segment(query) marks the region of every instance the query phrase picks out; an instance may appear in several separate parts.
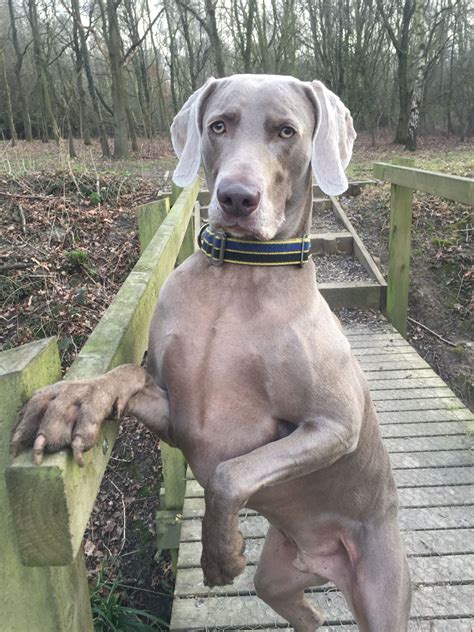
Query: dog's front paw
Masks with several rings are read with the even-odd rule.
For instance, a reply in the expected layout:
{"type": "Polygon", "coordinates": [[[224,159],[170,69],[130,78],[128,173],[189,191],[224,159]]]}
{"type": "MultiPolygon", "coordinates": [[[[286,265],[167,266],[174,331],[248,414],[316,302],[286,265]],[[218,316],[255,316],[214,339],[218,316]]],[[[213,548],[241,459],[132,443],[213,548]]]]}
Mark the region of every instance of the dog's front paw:
{"type": "Polygon", "coordinates": [[[244,570],[246,563],[246,559],[243,554],[245,547],[245,542],[241,533],[237,530],[231,539],[228,535],[224,537],[206,538],[203,533],[203,550],[201,560],[201,564],[204,576],[204,584],[210,587],[228,585],[233,583],[234,578],[241,574],[244,570]]]}

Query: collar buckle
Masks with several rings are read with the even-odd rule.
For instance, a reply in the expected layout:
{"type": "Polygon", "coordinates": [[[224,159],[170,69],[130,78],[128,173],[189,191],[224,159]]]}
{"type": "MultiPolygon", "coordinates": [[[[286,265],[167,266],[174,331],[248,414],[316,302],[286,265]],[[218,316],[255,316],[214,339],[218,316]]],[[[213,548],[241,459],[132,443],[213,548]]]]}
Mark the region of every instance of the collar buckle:
{"type": "Polygon", "coordinates": [[[219,267],[223,265],[224,261],[225,250],[227,235],[224,231],[214,231],[212,239],[212,246],[210,259],[210,263],[215,266],[219,267]],[[216,244],[217,240],[220,240],[220,246],[216,244]]]}
{"type": "Polygon", "coordinates": [[[305,260],[306,247],[309,236],[305,235],[302,239],[301,241],[300,260],[299,264],[302,268],[309,259],[309,257],[305,260]]]}

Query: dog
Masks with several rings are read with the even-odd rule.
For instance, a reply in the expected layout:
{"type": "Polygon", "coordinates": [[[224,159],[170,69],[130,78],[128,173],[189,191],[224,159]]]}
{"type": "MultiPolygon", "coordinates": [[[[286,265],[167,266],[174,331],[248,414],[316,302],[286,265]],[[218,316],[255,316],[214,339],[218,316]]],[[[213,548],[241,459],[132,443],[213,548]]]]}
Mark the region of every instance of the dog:
{"type": "Polygon", "coordinates": [[[409,571],[399,532],[397,492],[367,383],[337,320],[317,288],[314,263],[305,256],[311,219],[313,175],[322,192],[336,196],[348,188],[345,172],[356,136],[348,108],[319,81],[304,82],[291,77],[264,75],[237,75],[208,81],[190,97],[173,121],[170,135],[179,160],[173,178],[180,187],[193,182],[202,161],[210,191],[209,224],[201,238],[202,251],[196,252],[174,271],[163,286],[150,327],[147,369],[127,364],[91,380],[59,383],[39,390],[28,403],[12,437],[12,452],[32,444],[35,463],[41,463],[44,452],[71,446],[76,463],[82,464],[84,452],[97,441],[100,423],[113,412],[134,414],[164,441],[180,448],[205,492],[205,514],[202,527],[202,568],[207,586],[230,584],[245,568],[244,543],[238,528],[238,511],[247,506],[266,517],[270,524],[255,578],[256,593],[299,632],[314,632],[323,622],[323,615],[305,600],[304,589],[332,582],[343,592],[361,632],[406,632],[411,598],[409,571]]]}

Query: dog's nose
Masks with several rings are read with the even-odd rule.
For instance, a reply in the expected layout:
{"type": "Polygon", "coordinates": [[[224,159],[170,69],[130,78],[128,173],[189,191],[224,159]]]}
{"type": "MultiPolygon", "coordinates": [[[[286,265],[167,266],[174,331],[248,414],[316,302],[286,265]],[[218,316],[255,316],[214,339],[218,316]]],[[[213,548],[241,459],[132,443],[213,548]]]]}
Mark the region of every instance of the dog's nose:
{"type": "Polygon", "coordinates": [[[261,196],[260,192],[257,187],[252,185],[223,179],[218,186],[217,193],[218,200],[224,212],[236,216],[248,216],[258,208],[261,196]]]}

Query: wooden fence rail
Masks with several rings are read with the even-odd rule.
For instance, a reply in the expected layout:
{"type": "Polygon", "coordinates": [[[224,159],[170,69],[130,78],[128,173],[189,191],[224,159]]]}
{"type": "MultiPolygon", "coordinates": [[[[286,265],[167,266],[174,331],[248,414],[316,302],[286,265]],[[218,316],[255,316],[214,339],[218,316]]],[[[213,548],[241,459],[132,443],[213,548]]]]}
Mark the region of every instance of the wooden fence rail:
{"type": "MultiPolygon", "coordinates": [[[[0,535],[11,551],[11,568],[4,569],[5,576],[12,574],[21,578],[10,592],[16,593],[14,605],[7,609],[11,620],[5,620],[2,607],[2,626],[10,630],[23,630],[85,632],[93,629],[88,599],[83,599],[80,606],[72,602],[81,592],[78,587],[87,585],[81,550],[82,539],[118,430],[118,424],[111,420],[104,422],[99,443],[85,455],[85,465],[82,469],[75,465],[68,451],[46,456],[41,466],[32,465],[30,451],[24,452],[11,462],[7,450],[9,434],[17,408],[37,388],[58,379],[59,365],[55,343],[49,340],[0,353],[0,379],[4,404],[1,410],[0,466],[5,472],[5,484],[1,479],[0,501],[5,501],[8,493],[9,509],[5,518],[0,518],[0,535]],[[55,624],[47,617],[43,626],[39,612],[35,616],[36,625],[22,625],[26,599],[30,610],[32,592],[43,600],[43,609],[55,613],[55,624]],[[55,612],[50,603],[55,593],[67,592],[67,587],[71,588],[71,601],[65,600],[62,613],[55,612]],[[39,569],[27,567],[44,567],[43,577],[53,578],[54,587],[43,596],[37,589],[39,569]],[[53,567],[69,569],[63,573],[53,567]],[[77,616],[78,606],[82,613],[77,616]]],[[[174,189],[172,198],[177,198],[171,209],[167,198],[146,206],[140,215],[139,226],[142,255],[69,370],[65,379],[81,379],[99,375],[122,363],[140,363],[147,345],[148,328],[160,288],[179,260],[193,252],[193,212],[199,188],[198,180],[180,193],[174,189]]],[[[180,482],[173,479],[177,476],[184,478],[184,459],[175,452],[168,456],[165,448],[163,458],[165,485],[171,489],[171,505],[179,504],[176,490],[180,488],[180,482]]]]}
{"type": "Polygon", "coordinates": [[[387,287],[387,313],[393,324],[402,335],[406,337],[407,323],[411,229],[413,191],[419,191],[446,198],[450,200],[469,205],[474,205],[474,179],[421,170],[408,165],[406,161],[413,159],[394,159],[400,164],[391,164],[379,162],[374,163],[374,177],[391,182],[391,203],[388,272],[387,287]]]}

